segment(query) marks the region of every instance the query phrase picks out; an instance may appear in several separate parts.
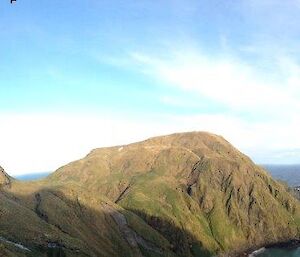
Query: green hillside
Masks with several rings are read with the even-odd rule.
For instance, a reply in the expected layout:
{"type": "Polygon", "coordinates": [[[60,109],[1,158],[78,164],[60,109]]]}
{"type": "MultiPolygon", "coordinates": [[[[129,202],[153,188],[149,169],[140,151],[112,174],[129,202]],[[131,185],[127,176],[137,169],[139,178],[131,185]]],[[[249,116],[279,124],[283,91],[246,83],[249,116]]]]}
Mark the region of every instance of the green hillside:
{"type": "Polygon", "coordinates": [[[3,170],[0,174],[0,236],[11,242],[19,243],[30,250],[26,251],[0,240],[0,252],[19,252],[14,256],[70,256],[171,257],[214,256],[226,253],[233,256],[241,251],[267,244],[299,237],[300,219],[299,204],[284,186],[272,179],[269,174],[236,149],[220,136],[201,132],[192,132],[152,138],[142,142],[128,145],[96,149],[82,159],[63,166],[47,178],[36,182],[21,182],[10,178],[3,170]]]}

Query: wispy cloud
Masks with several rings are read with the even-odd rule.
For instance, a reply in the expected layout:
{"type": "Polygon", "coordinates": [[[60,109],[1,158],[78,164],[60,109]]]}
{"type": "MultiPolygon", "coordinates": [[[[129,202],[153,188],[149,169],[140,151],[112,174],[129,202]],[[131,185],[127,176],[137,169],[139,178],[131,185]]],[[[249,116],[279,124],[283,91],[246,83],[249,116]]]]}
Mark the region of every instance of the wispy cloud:
{"type": "MultiPolygon", "coordinates": [[[[300,65],[295,59],[288,55],[273,56],[274,60],[271,69],[266,69],[266,73],[259,67],[231,55],[209,56],[198,50],[180,49],[161,56],[136,52],[130,54],[131,63],[136,69],[167,87],[174,88],[190,93],[194,96],[198,96],[199,100],[208,99],[212,101],[212,108],[217,104],[221,104],[232,111],[228,112],[219,107],[213,115],[208,111],[198,115],[173,115],[173,124],[182,124],[173,128],[177,130],[207,130],[224,136],[256,160],[260,162],[276,161],[281,163],[295,162],[295,155],[291,156],[292,149],[299,148],[300,144],[298,129],[300,125],[299,113],[300,109],[300,65]],[[276,157],[273,150],[277,151],[276,157]],[[271,74],[270,70],[276,72],[271,74]]],[[[181,106],[186,100],[165,96],[162,100],[167,104],[181,106]]]]}
{"type": "Polygon", "coordinates": [[[277,159],[281,162],[289,162],[298,158],[293,149],[300,149],[299,129],[300,125],[300,93],[299,0],[285,0],[199,1],[194,0],[182,1],[132,1],[130,5],[113,1],[92,3],[94,8],[84,4],[69,5],[72,1],[63,2],[70,18],[66,19],[64,13],[51,1],[46,1],[43,10],[25,4],[16,16],[10,11],[1,16],[2,24],[9,23],[17,17],[19,22],[13,22],[13,27],[5,28],[0,42],[3,56],[0,92],[4,96],[1,103],[0,120],[0,164],[6,167],[11,174],[54,169],[67,162],[81,157],[95,147],[127,143],[157,135],[183,131],[204,130],[222,135],[239,148],[258,161],[277,159]],[[51,17],[44,19],[50,9],[51,17]],[[87,112],[77,114],[78,110],[87,112]]]}
{"type": "Polygon", "coordinates": [[[226,105],[231,108],[249,112],[254,111],[259,111],[269,113],[277,112],[277,114],[285,114],[287,111],[296,113],[300,110],[300,90],[299,86],[300,76],[300,66],[293,59],[285,57],[277,57],[276,69],[282,76],[280,81],[276,81],[279,74],[264,74],[248,64],[230,56],[210,58],[199,51],[183,50],[170,53],[169,58],[162,58],[151,55],[136,53],[131,54],[132,60],[137,63],[141,71],[154,77],[166,85],[188,91],[226,105]]]}

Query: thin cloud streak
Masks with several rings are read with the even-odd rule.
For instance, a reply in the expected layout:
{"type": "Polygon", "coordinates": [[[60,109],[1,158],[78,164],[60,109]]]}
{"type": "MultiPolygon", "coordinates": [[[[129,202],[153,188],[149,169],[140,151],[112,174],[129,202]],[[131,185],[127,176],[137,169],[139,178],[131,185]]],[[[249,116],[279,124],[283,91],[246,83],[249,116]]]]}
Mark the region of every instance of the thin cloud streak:
{"type": "Polygon", "coordinates": [[[285,76],[281,82],[277,82],[271,77],[263,77],[249,65],[232,58],[210,58],[197,51],[193,52],[184,50],[180,50],[174,53],[171,53],[169,58],[151,57],[145,54],[135,53],[131,54],[132,61],[137,63],[143,73],[153,76],[159,81],[174,87],[197,94],[201,97],[206,97],[220,103],[225,104],[233,109],[237,108],[241,111],[260,111],[258,110],[273,112],[275,111],[281,114],[287,110],[300,111],[300,105],[299,99],[300,91],[299,85],[300,77],[300,66],[290,58],[278,58],[278,64],[281,73],[285,76]]]}

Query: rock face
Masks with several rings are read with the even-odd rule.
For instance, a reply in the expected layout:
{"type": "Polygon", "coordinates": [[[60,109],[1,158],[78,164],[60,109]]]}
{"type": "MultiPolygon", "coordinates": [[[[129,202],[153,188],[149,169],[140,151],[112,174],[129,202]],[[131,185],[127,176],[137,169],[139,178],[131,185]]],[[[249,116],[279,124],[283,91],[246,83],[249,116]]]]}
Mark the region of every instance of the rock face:
{"type": "Polygon", "coordinates": [[[2,186],[9,185],[10,183],[10,178],[6,173],[2,167],[0,165],[0,186],[2,186]]]}
{"type": "Polygon", "coordinates": [[[30,220],[31,225],[30,230],[18,217],[10,216],[16,221],[12,224],[5,224],[4,219],[0,223],[0,236],[2,231],[15,237],[21,242],[31,242],[32,247],[40,247],[49,242],[59,242],[67,256],[123,256],[175,256],[179,257],[208,256],[237,253],[246,249],[280,241],[299,238],[300,218],[299,204],[283,185],[272,179],[269,174],[221,137],[213,134],[198,132],[192,132],[152,138],[138,143],[114,147],[95,149],[83,159],[71,163],[59,169],[45,180],[29,183],[13,182],[11,188],[5,190],[5,195],[0,196],[0,204],[6,203],[8,213],[13,207],[30,220]],[[21,226],[23,233],[18,233],[21,226]]]}

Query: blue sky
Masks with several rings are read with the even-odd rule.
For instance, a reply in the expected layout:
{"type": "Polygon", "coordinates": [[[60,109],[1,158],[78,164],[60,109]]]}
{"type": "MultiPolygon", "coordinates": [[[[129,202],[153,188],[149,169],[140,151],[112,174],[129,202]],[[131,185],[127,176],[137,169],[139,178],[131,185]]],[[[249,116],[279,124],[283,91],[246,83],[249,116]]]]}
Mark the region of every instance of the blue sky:
{"type": "Polygon", "coordinates": [[[48,1],[18,0],[12,6],[8,0],[0,2],[0,124],[0,164],[12,174],[53,170],[67,162],[83,156],[93,148],[115,144],[121,144],[151,136],[181,131],[203,130],[221,134],[259,163],[300,163],[300,140],[298,135],[300,103],[300,0],[279,1],[275,0],[206,1],[102,1],[56,0],[48,1]]]}

